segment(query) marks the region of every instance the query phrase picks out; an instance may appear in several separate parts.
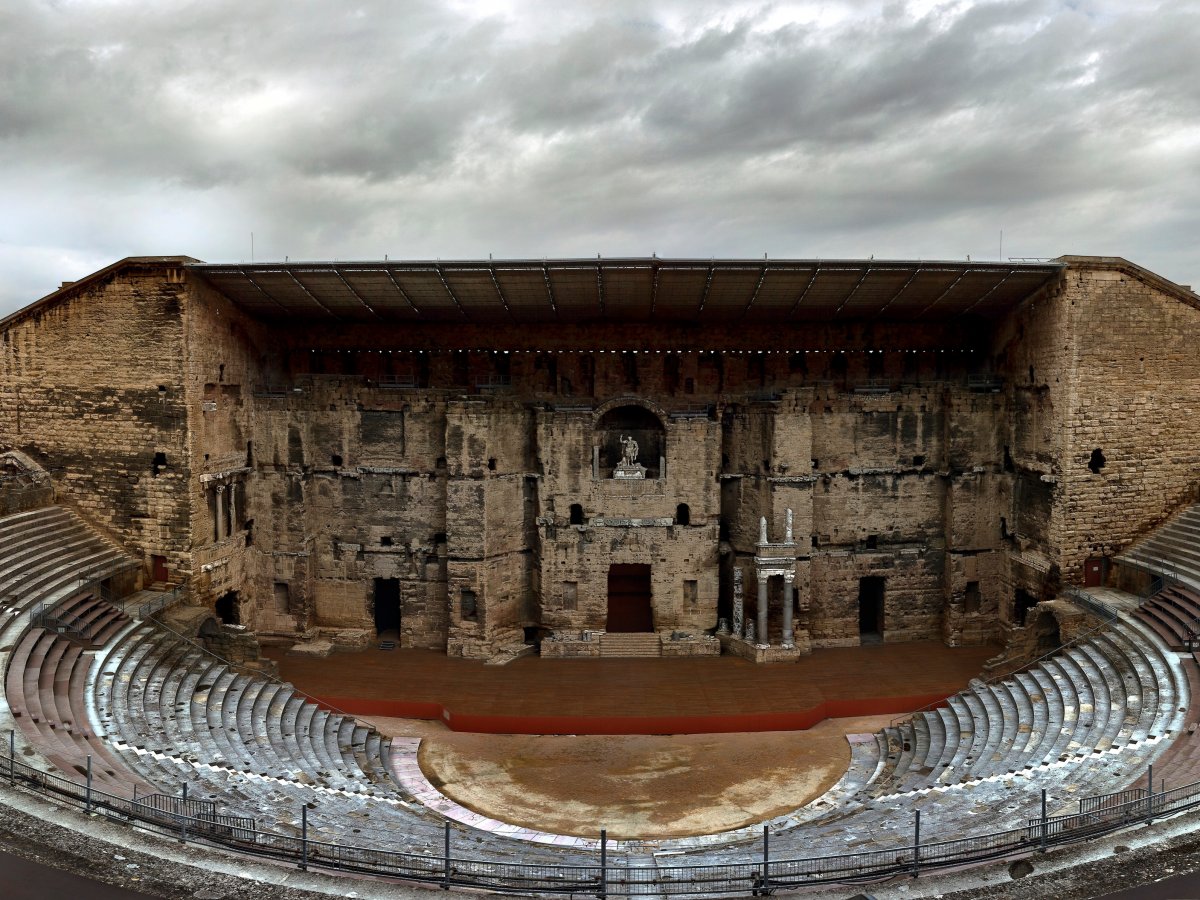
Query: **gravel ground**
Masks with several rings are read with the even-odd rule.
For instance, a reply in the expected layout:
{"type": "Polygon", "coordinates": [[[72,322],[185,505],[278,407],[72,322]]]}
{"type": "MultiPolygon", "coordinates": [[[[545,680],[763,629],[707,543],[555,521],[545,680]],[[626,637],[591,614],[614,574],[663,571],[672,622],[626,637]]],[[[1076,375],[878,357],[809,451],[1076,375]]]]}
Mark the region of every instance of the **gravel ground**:
{"type": "Polygon", "coordinates": [[[878,730],[890,717],[827,720],[807,731],[663,736],[543,736],[454,733],[438,723],[397,719],[372,719],[384,734],[421,735],[420,764],[427,778],[445,794],[468,808],[503,821],[551,832],[593,837],[601,825],[616,839],[659,838],[721,832],[764,821],[796,809],[823,793],[843,775],[850,755],[845,733],[878,730]]]}

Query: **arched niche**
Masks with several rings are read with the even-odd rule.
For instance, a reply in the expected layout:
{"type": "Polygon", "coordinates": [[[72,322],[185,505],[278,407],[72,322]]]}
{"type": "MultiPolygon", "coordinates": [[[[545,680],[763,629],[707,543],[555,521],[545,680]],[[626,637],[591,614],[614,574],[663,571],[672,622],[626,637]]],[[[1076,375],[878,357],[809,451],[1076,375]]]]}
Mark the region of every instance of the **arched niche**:
{"type": "Polygon", "coordinates": [[[645,405],[634,402],[628,402],[612,406],[597,417],[592,444],[598,451],[597,475],[601,478],[612,478],[615,467],[622,461],[624,450],[623,438],[632,438],[638,445],[637,462],[645,466],[645,478],[654,479],[662,476],[660,461],[665,455],[665,427],[661,417],[645,405]]]}

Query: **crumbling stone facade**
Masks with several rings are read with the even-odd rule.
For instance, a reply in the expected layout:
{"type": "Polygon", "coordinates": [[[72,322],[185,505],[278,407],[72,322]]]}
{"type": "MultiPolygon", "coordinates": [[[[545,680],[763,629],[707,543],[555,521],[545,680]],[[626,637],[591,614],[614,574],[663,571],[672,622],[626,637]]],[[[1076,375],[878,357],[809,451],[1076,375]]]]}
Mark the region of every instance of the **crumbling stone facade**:
{"type": "MultiPolygon", "coordinates": [[[[618,272],[596,262],[591,285],[544,269],[554,322],[513,323],[506,271],[481,263],[510,316],[487,321],[426,306],[408,270],[381,268],[412,308],[407,317],[364,323],[333,304],[367,296],[331,264],[347,288],[339,296],[292,271],[291,300],[260,286],[253,266],[240,273],[279,309],[255,306],[205,267],[183,257],[124,260],[0,322],[0,450],[18,451],[55,474],[60,494],[145,559],[145,580],[186,581],[195,603],[267,640],[361,646],[383,632],[405,646],[486,659],[543,640],[555,655],[600,655],[592,636],[614,631],[656,632],[667,655],[719,652],[713,633],[732,620],[735,571],[742,572],[747,620],[756,616],[762,521],[775,548],[792,520],[788,549],[794,652],[878,640],[988,641],[1020,622],[1022,598],[1042,599],[1080,576],[1086,559],[1110,556],[1196,494],[1200,379],[1193,348],[1200,321],[1197,295],[1121,260],[1070,256],[986,318],[972,314],[1004,281],[934,313],[973,268],[955,263],[921,315],[843,314],[870,267],[827,314],[773,311],[708,325],[627,303],[593,320],[572,312],[575,294],[606,278],[612,304],[618,272]],[[634,467],[623,470],[622,453],[635,443],[634,467]]],[[[754,638],[774,650],[784,642],[785,580],[766,581],[768,633],[754,638]]],[[[914,263],[894,278],[896,297],[926,274],[914,263]]],[[[438,269],[447,293],[457,303],[467,288],[438,269]]],[[[765,266],[749,302],[770,295],[765,266]]],[[[642,260],[624,267],[659,273],[660,260],[642,260]]]]}

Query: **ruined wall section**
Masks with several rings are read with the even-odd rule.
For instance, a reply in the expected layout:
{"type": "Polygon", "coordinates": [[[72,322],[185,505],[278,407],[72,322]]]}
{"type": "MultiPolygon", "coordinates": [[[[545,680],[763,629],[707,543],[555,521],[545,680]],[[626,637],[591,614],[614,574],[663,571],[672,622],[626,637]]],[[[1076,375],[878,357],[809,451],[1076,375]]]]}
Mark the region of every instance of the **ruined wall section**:
{"type": "Polygon", "coordinates": [[[993,369],[1005,378],[1004,391],[1007,408],[1006,435],[1002,449],[1001,469],[1011,477],[1011,502],[1001,524],[1001,540],[1006,554],[1004,595],[999,600],[999,623],[1002,636],[1013,626],[1018,591],[1040,596],[1053,573],[1058,571],[1065,525],[1060,481],[1068,438],[1066,425],[1074,405],[1075,355],[1073,332],[1078,327],[1077,310],[1065,297],[1059,282],[1032,298],[998,326],[993,343],[993,369]]]}
{"type": "MultiPolygon", "coordinates": [[[[190,519],[188,537],[193,557],[191,603],[212,608],[219,597],[235,591],[239,622],[257,631],[296,631],[301,625],[293,618],[286,625],[266,619],[274,580],[273,554],[277,547],[292,549],[291,542],[277,542],[271,500],[272,484],[262,482],[256,470],[255,393],[263,383],[283,381],[279,372],[270,373],[271,336],[268,327],[250,318],[199,279],[189,278],[184,390],[191,426],[188,454],[193,475],[188,484],[190,519]]],[[[295,580],[296,559],[290,556],[285,563],[288,582],[295,580]]],[[[279,507],[287,509],[286,492],[279,507]]],[[[302,585],[297,596],[308,594],[302,585]]]]}
{"type": "Polygon", "coordinates": [[[533,624],[535,605],[532,576],[533,552],[527,537],[537,513],[537,497],[532,476],[534,419],[530,410],[518,399],[498,394],[450,400],[448,405],[445,437],[447,472],[446,514],[448,542],[449,654],[488,658],[500,647],[523,644],[525,627],[533,624]]]}
{"type": "Polygon", "coordinates": [[[1200,297],[1121,260],[1072,259],[1061,300],[1073,313],[1074,400],[1065,423],[1055,521],[1060,526],[1059,561],[1065,582],[1079,582],[1084,561],[1090,556],[1111,556],[1165,519],[1183,503],[1194,502],[1200,479],[1200,444],[1195,433],[1200,410],[1200,366],[1197,362],[1197,343],[1200,336],[1200,297]]]}
{"type": "Polygon", "coordinates": [[[720,423],[706,415],[671,416],[651,401],[641,401],[654,410],[665,428],[665,472],[661,478],[623,480],[593,475],[593,453],[597,424],[605,410],[628,402],[618,399],[595,409],[547,409],[537,413],[538,466],[544,474],[539,485],[541,512],[538,521],[540,548],[541,626],[556,631],[602,630],[606,627],[609,571],[613,564],[642,564],[651,566],[653,626],[661,634],[676,630],[694,633],[715,628],[719,590],[718,549],[720,522],[720,487],[714,474],[720,469],[720,423]],[[678,520],[680,503],[688,506],[687,523],[678,520]],[[579,524],[572,524],[572,507],[576,505],[579,524]]]}
{"type": "Polygon", "coordinates": [[[945,605],[942,638],[950,647],[981,643],[998,638],[998,616],[1012,592],[1007,572],[1006,533],[1012,510],[1013,476],[1005,466],[1008,412],[1007,398],[996,381],[996,388],[974,392],[958,390],[946,392],[945,439],[945,459],[939,464],[946,482],[945,503],[945,605]]]}
{"type": "Polygon", "coordinates": [[[161,556],[174,575],[189,569],[187,488],[190,464],[186,453],[186,410],[183,394],[183,316],[186,303],[183,271],[174,263],[129,261],[67,290],[57,301],[16,316],[0,332],[0,447],[22,451],[52,474],[62,500],[71,504],[147,562],[147,576],[152,555],[161,556]]]}

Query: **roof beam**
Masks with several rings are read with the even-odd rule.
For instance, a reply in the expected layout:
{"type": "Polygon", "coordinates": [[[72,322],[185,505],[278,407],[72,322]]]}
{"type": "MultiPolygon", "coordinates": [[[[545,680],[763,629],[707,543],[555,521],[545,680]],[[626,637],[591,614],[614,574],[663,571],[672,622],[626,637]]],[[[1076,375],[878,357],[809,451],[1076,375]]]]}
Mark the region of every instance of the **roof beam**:
{"type": "Polygon", "coordinates": [[[1005,283],[1015,273],[1016,269],[1010,269],[996,284],[958,314],[959,317],[967,315],[988,297],[1005,283]]]}
{"type": "Polygon", "coordinates": [[[273,304],[286,314],[290,311],[272,295],[268,292],[249,275],[244,269],[238,268],[238,272],[256,289],[273,304]]]}
{"type": "Polygon", "coordinates": [[[348,281],[336,265],[333,270],[339,279],[349,292],[378,320],[382,321],[382,318],[361,295],[348,281]]]}
{"type": "Polygon", "coordinates": [[[876,312],[876,317],[881,315],[913,284],[921,270],[920,268],[915,268],[909,277],[883,306],[876,312]]]}
{"type": "Polygon", "coordinates": [[[711,263],[707,270],[705,286],[697,313],[702,313],[705,307],[711,288],[715,272],[715,264],[711,263]]]}
{"type": "Polygon", "coordinates": [[[789,313],[789,318],[794,316],[803,301],[813,286],[820,271],[820,265],[815,265],[809,280],[798,296],[789,313]]]}
{"type": "Polygon", "coordinates": [[[384,271],[387,275],[388,279],[399,294],[417,316],[421,316],[422,312],[414,303],[396,279],[393,270],[389,267],[385,267],[384,271]]]}
{"type": "Polygon", "coordinates": [[[651,297],[650,306],[650,316],[653,317],[656,307],[657,291],[659,279],[660,266],[654,263],[651,268],[652,272],[651,297]]]}
{"type": "Polygon", "coordinates": [[[870,267],[865,267],[861,276],[852,288],[842,300],[834,313],[834,317],[840,315],[843,310],[853,296],[865,282],[872,270],[870,267]]]}
{"type": "Polygon", "coordinates": [[[496,276],[495,267],[489,264],[488,270],[495,290],[500,299],[506,314],[512,319],[512,312],[499,282],[496,276]]]}
{"type": "Polygon", "coordinates": [[[320,308],[337,321],[342,321],[341,317],[337,316],[334,312],[324,305],[296,276],[289,266],[285,270],[294,283],[320,308]]]}
{"type": "Polygon", "coordinates": [[[434,267],[436,272],[443,287],[453,302],[458,311],[461,316],[466,317],[466,313],[458,299],[454,293],[446,279],[441,263],[439,261],[434,267]]]}
{"type": "Polygon", "coordinates": [[[768,269],[768,265],[764,262],[754,289],[750,298],[746,306],[743,311],[743,315],[748,313],[758,295],[765,280],[765,276],[768,269]]]}
{"type": "Polygon", "coordinates": [[[961,271],[958,276],[942,293],[929,304],[919,312],[917,314],[916,319],[923,316],[949,294],[972,270],[969,268],[961,271]]]}
{"type": "Polygon", "coordinates": [[[541,269],[548,299],[552,310],[557,318],[558,313],[554,290],[551,282],[547,265],[543,261],[541,269]]]}

